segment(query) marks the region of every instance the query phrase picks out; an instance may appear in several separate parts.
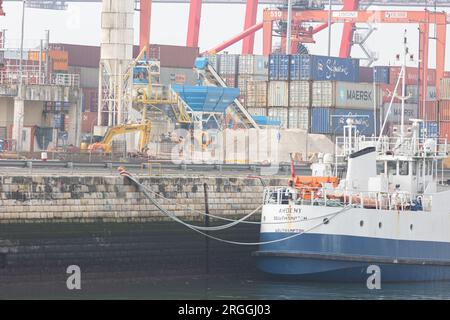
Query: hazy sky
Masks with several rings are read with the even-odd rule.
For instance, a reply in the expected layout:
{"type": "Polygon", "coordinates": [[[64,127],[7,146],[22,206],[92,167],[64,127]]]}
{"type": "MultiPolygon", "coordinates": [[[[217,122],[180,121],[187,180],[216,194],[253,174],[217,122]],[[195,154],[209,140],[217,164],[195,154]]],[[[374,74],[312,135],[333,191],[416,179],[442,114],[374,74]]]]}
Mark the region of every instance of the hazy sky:
{"type": "MultiPolygon", "coordinates": [[[[94,45],[99,45],[100,39],[100,3],[88,4],[77,3],[69,5],[69,11],[57,11],[33,9],[26,8],[26,20],[25,31],[26,47],[31,47],[37,44],[37,39],[44,38],[44,30],[50,29],[52,42],[94,45]]],[[[237,34],[242,31],[245,11],[245,5],[220,5],[204,4],[202,11],[200,42],[200,50],[206,50],[237,34]]],[[[151,43],[185,45],[189,4],[164,4],[154,3],[153,7],[151,31],[151,43]]],[[[418,25],[377,25],[378,30],[372,35],[367,43],[369,49],[378,52],[380,60],[375,64],[395,64],[395,55],[400,52],[400,47],[405,27],[408,31],[411,52],[417,53],[418,47],[418,25]]],[[[14,39],[9,44],[18,46],[20,34],[21,3],[16,3],[7,2],[3,4],[7,17],[0,17],[0,28],[8,30],[7,38],[14,39]]],[[[326,54],[328,34],[326,30],[315,36],[317,43],[310,47],[310,52],[317,54],[326,54]]],[[[342,25],[334,25],[333,30],[332,55],[338,55],[342,25]]],[[[259,31],[256,36],[255,47],[255,53],[261,53],[262,45],[262,31],[259,31]]],[[[138,30],[139,16],[136,12],[135,19],[135,43],[138,43],[138,30]]],[[[238,43],[227,50],[233,53],[239,53],[242,45],[238,43]]],[[[362,51],[357,48],[352,51],[352,55],[356,58],[363,57],[362,51]]],[[[430,55],[434,55],[435,40],[431,40],[430,55]]],[[[262,21],[262,12],[264,7],[260,6],[257,20],[262,21]]],[[[450,45],[450,32],[447,32],[447,41],[450,45]]],[[[430,59],[430,66],[434,67],[434,59],[430,59]]],[[[450,61],[447,61],[447,70],[450,70],[450,61]]]]}

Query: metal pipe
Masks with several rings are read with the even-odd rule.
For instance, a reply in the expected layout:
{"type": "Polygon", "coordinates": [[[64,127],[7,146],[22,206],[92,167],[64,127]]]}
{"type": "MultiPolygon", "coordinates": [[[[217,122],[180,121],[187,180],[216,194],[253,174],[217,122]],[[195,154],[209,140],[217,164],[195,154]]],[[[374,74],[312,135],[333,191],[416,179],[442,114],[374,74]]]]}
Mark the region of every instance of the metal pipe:
{"type": "Polygon", "coordinates": [[[26,0],[23,0],[22,4],[22,8],[21,27],[21,31],[20,50],[19,68],[20,80],[20,85],[23,85],[23,53],[24,39],[24,35],[25,15],[25,10],[26,0]]]}
{"type": "Polygon", "coordinates": [[[286,50],[286,54],[289,55],[291,54],[292,26],[292,0],[288,0],[288,8],[287,27],[287,35],[286,50]]]}
{"type": "Polygon", "coordinates": [[[333,1],[329,0],[328,24],[328,56],[331,56],[331,30],[332,10],[332,2],[333,1]]]}

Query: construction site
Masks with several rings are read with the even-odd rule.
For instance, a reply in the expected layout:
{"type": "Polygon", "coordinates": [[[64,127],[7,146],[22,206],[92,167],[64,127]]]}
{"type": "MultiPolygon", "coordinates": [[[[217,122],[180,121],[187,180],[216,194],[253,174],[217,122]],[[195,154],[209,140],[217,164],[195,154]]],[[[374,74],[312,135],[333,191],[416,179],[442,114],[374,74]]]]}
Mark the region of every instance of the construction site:
{"type": "MultiPolygon", "coordinates": [[[[420,122],[420,139],[450,136],[450,69],[446,70],[446,44],[450,10],[449,1],[352,0],[62,0],[0,0],[0,281],[0,299],[14,292],[20,298],[40,291],[27,292],[26,285],[17,289],[14,284],[40,279],[46,273],[58,281],[67,277],[60,269],[74,263],[80,264],[93,282],[100,273],[113,277],[193,275],[219,273],[236,274],[243,269],[255,273],[250,247],[230,247],[222,243],[212,244],[178,226],[135,185],[116,173],[131,173],[160,198],[161,206],[172,210],[175,216],[210,227],[218,221],[198,215],[198,210],[237,220],[252,213],[260,203],[264,187],[283,185],[294,171],[311,175],[311,162],[338,153],[336,140],[344,137],[349,117],[360,136],[373,138],[384,135],[412,134],[412,118],[420,122]],[[28,39],[25,26],[27,11],[65,12],[75,5],[90,2],[95,5],[101,16],[100,25],[90,24],[90,31],[101,36],[97,46],[51,40],[53,30],[37,30],[43,37],[37,40],[28,39]],[[244,21],[232,22],[243,26],[240,33],[231,35],[208,48],[201,47],[200,30],[209,30],[202,9],[202,4],[224,4],[245,10],[244,21]],[[414,36],[401,32],[404,41],[418,37],[417,51],[407,53],[407,67],[402,68],[401,56],[383,57],[383,47],[371,48],[368,41],[380,25],[416,26],[418,30],[414,36]],[[155,29],[152,22],[155,6],[189,4],[188,26],[178,25],[171,30],[155,29]],[[185,44],[154,44],[151,33],[185,33],[185,44]],[[13,17],[21,31],[18,37],[4,21],[12,8],[17,12],[20,7],[21,16],[13,17]],[[339,47],[339,54],[332,56],[330,44],[339,47]],[[317,41],[318,36],[328,39],[328,44],[317,41]],[[404,85],[397,79],[404,74],[404,85]],[[329,50],[314,50],[318,45],[329,50]]],[[[259,225],[247,224],[221,234],[241,241],[257,242],[259,225]]],[[[49,291],[67,294],[66,287],[49,291]]],[[[448,158],[442,166],[450,169],[448,158]]]]}

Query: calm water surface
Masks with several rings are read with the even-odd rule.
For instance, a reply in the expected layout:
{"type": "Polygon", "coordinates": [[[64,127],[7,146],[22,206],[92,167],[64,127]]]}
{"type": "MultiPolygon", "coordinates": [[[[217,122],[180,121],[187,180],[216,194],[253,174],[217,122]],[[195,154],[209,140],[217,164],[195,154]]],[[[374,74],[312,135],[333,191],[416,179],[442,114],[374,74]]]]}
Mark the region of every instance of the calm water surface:
{"type": "Polygon", "coordinates": [[[102,281],[84,281],[81,291],[67,291],[64,282],[40,283],[21,285],[0,285],[0,299],[60,299],[155,299],[182,300],[186,299],[203,300],[227,299],[238,300],[269,300],[290,299],[294,300],[317,299],[390,299],[450,299],[450,282],[443,282],[382,284],[381,290],[368,290],[364,284],[338,284],[310,283],[294,281],[282,281],[257,277],[253,279],[249,277],[243,278],[230,277],[205,278],[151,279],[153,280],[143,279],[131,281],[118,280],[102,281]]]}

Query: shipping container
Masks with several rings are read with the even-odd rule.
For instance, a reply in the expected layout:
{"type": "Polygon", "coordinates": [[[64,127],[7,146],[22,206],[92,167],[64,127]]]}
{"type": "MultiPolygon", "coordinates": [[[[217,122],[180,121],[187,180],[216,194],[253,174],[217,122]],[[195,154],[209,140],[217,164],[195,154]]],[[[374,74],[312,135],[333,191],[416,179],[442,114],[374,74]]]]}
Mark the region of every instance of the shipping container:
{"type": "MultiPolygon", "coordinates": [[[[406,70],[406,76],[405,81],[407,85],[416,85],[418,84],[419,74],[418,68],[414,67],[407,67],[406,70]]],[[[397,81],[401,70],[401,67],[395,67],[391,66],[390,69],[390,83],[394,85],[397,81]]],[[[434,69],[428,69],[427,76],[427,84],[432,86],[436,84],[436,70],[434,69]]],[[[423,75],[420,75],[420,79],[423,79],[423,75]]]]}
{"type": "Polygon", "coordinates": [[[286,81],[269,81],[268,90],[268,106],[271,107],[288,107],[289,103],[289,94],[288,96],[289,83],[286,81]]]}
{"type": "Polygon", "coordinates": [[[419,118],[424,120],[427,121],[437,121],[438,119],[438,110],[437,106],[438,106],[437,102],[430,101],[425,103],[425,107],[424,108],[423,102],[418,104],[420,105],[419,110],[419,118]]]}
{"type": "Polygon", "coordinates": [[[99,70],[97,66],[97,68],[75,67],[69,67],[68,72],[72,74],[79,74],[80,76],[80,87],[85,88],[97,88],[99,83],[99,70]]]}
{"type": "Polygon", "coordinates": [[[292,107],[310,107],[311,103],[311,81],[291,81],[289,85],[289,100],[290,98],[289,105],[292,107]]]}
{"type": "Polygon", "coordinates": [[[365,82],[370,83],[374,82],[374,68],[370,67],[366,67],[360,66],[359,71],[359,81],[361,82],[365,82]]]}
{"type": "Polygon", "coordinates": [[[424,139],[425,138],[438,138],[439,136],[438,123],[434,121],[428,121],[424,122],[421,122],[420,125],[420,138],[424,139]]]}
{"type": "Polygon", "coordinates": [[[219,62],[220,66],[219,69],[220,75],[233,75],[237,74],[238,68],[239,55],[235,54],[224,54],[220,56],[219,62]]]}
{"type": "Polygon", "coordinates": [[[268,82],[266,81],[248,81],[247,83],[246,94],[247,92],[246,99],[247,97],[246,104],[249,107],[266,107],[267,105],[267,90],[268,82]]]}
{"type": "Polygon", "coordinates": [[[208,59],[208,64],[212,66],[216,72],[220,74],[220,55],[213,54],[210,54],[203,56],[208,59]]]}
{"type": "Polygon", "coordinates": [[[367,109],[374,109],[374,99],[376,98],[377,107],[381,105],[381,98],[379,94],[379,89],[370,83],[355,83],[343,82],[321,81],[315,81],[312,85],[312,107],[331,107],[344,108],[367,109]]]}
{"type": "Polygon", "coordinates": [[[311,114],[311,133],[320,134],[331,134],[332,132],[331,121],[332,109],[328,108],[323,108],[317,107],[319,108],[313,108],[310,110],[311,114]]]}
{"type": "Polygon", "coordinates": [[[390,67],[388,66],[375,66],[373,69],[374,75],[373,73],[373,78],[374,82],[382,84],[389,84],[390,82],[390,67]]]}
{"type": "Polygon", "coordinates": [[[253,107],[251,108],[247,108],[247,111],[253,116],[267,116],[267,108],[261,107],[253,107]]]}
{"type": "Polygon", "coordinates": [[[273,121],[277,121],[278,120],[281,122],[280,125],[281,128],[287,128],[288,124],[288,108],[282,107],[275,107],[271,108],[268,108],[268,116],[269,120],[273,121]]]}
{"type": "Polygon", "coordinates": [[[82,100],[82,108],[83,112],[87,111],[88,112],[96,112],[98,109],[98,89],[96,88],[82,88],[83,99],[82,100]]]}
{"type": "Polygon", "coordinates": [[[345,109],[334,109],[334,114],[331,116],[332,130],[331,134],[340,136],[344,134],[344,127],[346,124],[347,119],[351,118],[353,120],[353,124],[356,128],[360,135],[368,136],[372,136],[374,133],[374,113],[367,110],[345,109]]]}
{"type": "Polygon", "coordinates": [[[445,139],[445,138],[449,139],[450,137],[450,121],[441,121],[439,124],[439,134],[440,138],[445,139]]]}
{"type": "Polygon", "coordinates": [[[309,109],[307,108],[299,107],[295,107],[293,108],[289,108],[289,123],[288,128],[293,129],[301,129],[307,131],[309,130],[309,119],[310,121],[309,113],[309,109]]]}
{"type": "Polygon", "coordinates": [[[224,81],[228,88],[229,87],[236,88],[237,86],[237,75],[235,74],[224,74],[226,75],[221,75],[221,77],[224,81]]]}
{"type": "MultiPolygon", "coordinates": [[[[392,124],[401,124],[401,113],[402,107],[401,103],[393,103],[390,110],[389,109],[390,104],[386,102],[383,106],[383,122],[387,116],[387,121],[392,124]],[[389,111],[389,115],[388,112],[389,111]]],[[[418,115],[418,104],[405,104],[404,109],[404,118],[405,124],[410,123],[409,119],[417,119],[418,115]]]]}
{"type": "Polygon", "coordinates": [[[269,56],[268,66],[268,70],[269,80],[277,81],[278,80],[289,80],[289,70],[290,56],[281,54],[273,54],[269,56]]]}
{"type": "Polygon", "coordinates": [[[238,62],[239,68],[239,75],[256,75],[265,76],[267,79],[268,73],[268,57],[260,55],[241,55],[238,62]]]}
{"type": "Polygon", "coordinates": [[[338,81],[359,82],[359,59],[346,59],[326,56],[306,55],[296,55],[292,57],[290,65],[291,75],[291,80],[308,80],[323,81],[327,80],[334,81],[338,81]]]}
{"type": "Polygon", "coordinates": [[[439,107],[439,121],[450,121],[450,100],[441,100],[438,105],[439,107]]]}
{"type": "Polygon", "coordinates": [[[450,78],[444,78],[440,80],[440,97],[438,97],[442,100],[450,100],[450,78]]]}
{"type": "Polygon", "coordinates": [[[97,112],[84,112],[82,113],[81,124],[81,132],[84,133],[92,133],[93,131],[93,127],[97,125],[97,112]]]}

